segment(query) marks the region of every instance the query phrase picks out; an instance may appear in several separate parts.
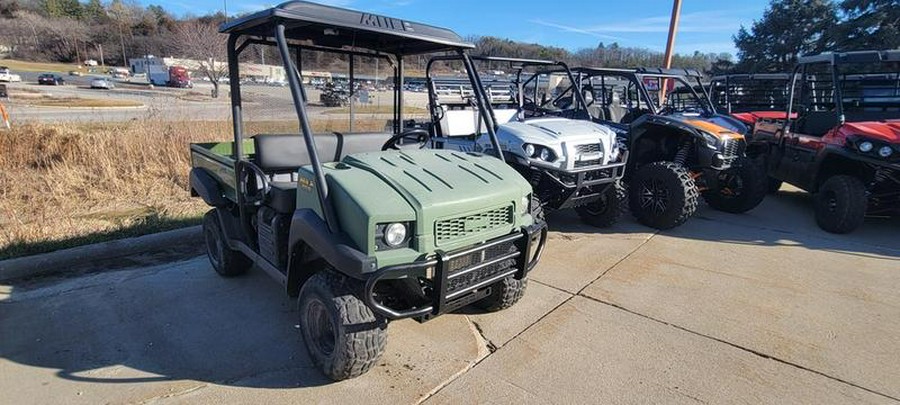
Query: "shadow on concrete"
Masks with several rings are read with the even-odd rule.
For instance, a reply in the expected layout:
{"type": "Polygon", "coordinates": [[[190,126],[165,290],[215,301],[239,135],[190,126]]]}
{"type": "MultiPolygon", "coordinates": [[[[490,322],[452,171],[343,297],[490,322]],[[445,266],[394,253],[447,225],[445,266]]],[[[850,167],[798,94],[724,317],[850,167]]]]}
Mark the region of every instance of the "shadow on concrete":
{"type": "MultiPolygon", "coordinates": [[[[900,218],[867,218],[864,224],[853,233],[842,235],[832,234],[819,229],[814,218],[812,196],[806,192],[786,187],[777,193],[768,195],[760,206],[744,214],[731,214],[717,211],[703,204],[693,218],[680,227],[658,233],[678,238],[724,243],[760,246],[789,246],[854,255],[861,257],[892,260],[900,257],[900,218]]],[[[551,231],[563,233],[610,234],[652,233],[657,230],[637,224],[630,213],[626,213],[619,223],[608,229],[599,229],[583,224],[572,210],[547,213],[547,218],[551,231]]]]}
{"type": "Polygon", "coordinates": [[[286,297],[278,286],[259,271],[231,279],[219,278],[211,269],[205,257],[164,265],[137,272],[128,271],[96,274],[33,287],[17,286],[5,301],[0,301],[0,357],[25,365],[59,370],[56,374],[59,378],[90,383],[118,384],[176,380],[192,380],[223,385],[264,388],[310,387],[330,383],[311,362],[296,327],[297,322],[294,301],[286,297]]]}

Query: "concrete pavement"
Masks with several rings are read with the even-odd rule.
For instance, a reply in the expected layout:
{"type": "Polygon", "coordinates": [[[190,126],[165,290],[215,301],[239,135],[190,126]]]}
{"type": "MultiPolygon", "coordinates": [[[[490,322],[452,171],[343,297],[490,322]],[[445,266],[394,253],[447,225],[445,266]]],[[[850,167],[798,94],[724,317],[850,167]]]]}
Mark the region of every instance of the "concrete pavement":
{"type": "Polygon", "coordinates": [[[722,214],[705,208],[684,227],[658,234],[627,219],[612,229],[600,231],[580,224],[573,213],[553,213],[550,245],[521,303],[503,313],[485,314],[469,308],[424,324],[407,321],[391,323],[388,350],[382,363],[361,378],[336,384],[328,383],[310,363],[295,328],[294,304],[261,272],[230,280],[216,277],[204,258],[74,278],[0,287],[0,403],[129,403],[142,402],[211,403],[602,403],[900,403],[900,298],[900,242],[897,238],[898,221],[871,220],[854,235],[828,235],[814,227],[808,195],[787,188],[747,215],[722,214]]]}

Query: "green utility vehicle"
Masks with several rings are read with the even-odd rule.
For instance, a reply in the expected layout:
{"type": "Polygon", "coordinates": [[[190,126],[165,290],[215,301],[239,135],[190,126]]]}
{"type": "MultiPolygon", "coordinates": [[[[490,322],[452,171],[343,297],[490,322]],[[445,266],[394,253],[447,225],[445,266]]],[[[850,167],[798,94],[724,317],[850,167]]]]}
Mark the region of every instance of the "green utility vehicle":
{"type": "Polygon", "coordinates": [[[275,278],[298,303],[300,332],[312,358],[328,377],[337,381],[361,375],[375,364],[385,348],[387,321],[404,318],[424,321],[472,303],[490,311],[510,307],[524,294],[528,273],[538,261],[546,239],[546,225],[531,214],[531,189],[527,181],[497,157],[456,151],[409,149],[404,139],[420,139],[423,131],[403,129],[403,82],[404,56],[450,51],[465,56],[471,45],[449,30],[377,15],[300,1],[294,1],[223,24],[221,32],[228,34],[228,57],[235,142],[191,144],[193,168],[190,174],[191,192],[214,208],[204,218],[204,233],[211,265],[221,276],[237,276],[254,265],[275,278]],[[349,62],[352,83],[354,58],[380,58],[393,68],[395,109],[387,133],[313,134],[300,69],[304,51],[336,53],[349,62]],[[299,125],[299,134],[259,134],[244,140],[239,58],[247,46],[276,46],[284,64],[299,125]]]}

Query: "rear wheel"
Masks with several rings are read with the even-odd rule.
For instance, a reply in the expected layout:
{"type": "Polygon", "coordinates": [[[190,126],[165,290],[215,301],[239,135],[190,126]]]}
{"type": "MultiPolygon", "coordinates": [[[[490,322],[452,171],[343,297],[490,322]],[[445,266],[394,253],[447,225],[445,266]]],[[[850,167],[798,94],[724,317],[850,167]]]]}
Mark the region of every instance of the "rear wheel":
{"type": "Polygon", "coordinates": [[[604,228],[612,226],[618,221],[625,209],[626,204],[627,194],[625,189],[620,182],[609,185],[598,200],[582,206],[574,208],[584,223],[597,227],[604,228]]]}
{"type": "Polygon", "coordinates": [[[485,310],[493,312],[509,308],[519,301],[524,296],[527,285],[527,277],[517,281],[514,276],[509,276],[489,287],[491,291],[490,295],[475,303],[476,306],[485,310]]]}
{"type": "Polygon", "coordinates": [[[632,213],[639,222],[647,226],[659,229],[671,229],[684,223],[696,212],[699,194],[692,176],[684,167],[673,162],[663,162],[651,163],[637,168],[632,176],[629,186],[629,205],[632,213]]]}
{"type": "Polygon", "coordinates": [[[765,197],[767,190],[767,178],[762,169],[747,158],[739,158],[731,168],[717,173],[716,187],[703,192],[703,197],[710,206],[717,210],[732,213],[743,213],[752,209],[759,205],[765,197]]]}
{"type": "Polygon", "coordinates": [[[387,321],[375,313],[353,294],[353,281],[331,270],[324,270],[315,274],[305,282],[298,299],[300,329],[309,354],[325,375],[336,381],[353,378],[363,374],[376,364],[384,351],[387,339],[387,321]]]}
{"type": "Polygon", "coordinates": [[[830,178],[820,187],[819,191],[815,196],[815,214],[818,225],[827,232],[842,234],[851,232],[857,228],[863,223],[867,207],[867,199],[865,186],[860,180],[852,176],[838,175],[830,178]]]}
{"type": "Polygon", "coordinates": [[[220,226],[216,209],[209,211],[205,214],[202,227],[209,260],[215,271],[220,275],[226,277],[232,277],[245,273],[252,265],[252,261],[239,251],[233,250],[228,247],[225,241],[225,236],[220,226]]]}

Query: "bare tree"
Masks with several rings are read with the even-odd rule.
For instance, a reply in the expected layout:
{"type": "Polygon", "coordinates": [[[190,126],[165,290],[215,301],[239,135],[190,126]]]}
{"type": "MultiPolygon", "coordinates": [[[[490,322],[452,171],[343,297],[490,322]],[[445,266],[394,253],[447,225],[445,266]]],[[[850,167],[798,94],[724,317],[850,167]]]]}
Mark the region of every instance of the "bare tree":
{"type": "Polygon", "coordinates": [[[195,20],[178,24],[175,30],[175,46],[180,54],[184,57],[199,60],[199,71],[208,78],[214,87],[212,95],[215,99],[219,94],[219,86],[222,78],[227,74],[226,51],[226,36],[219,33],[215,23],[195,20]]]}

